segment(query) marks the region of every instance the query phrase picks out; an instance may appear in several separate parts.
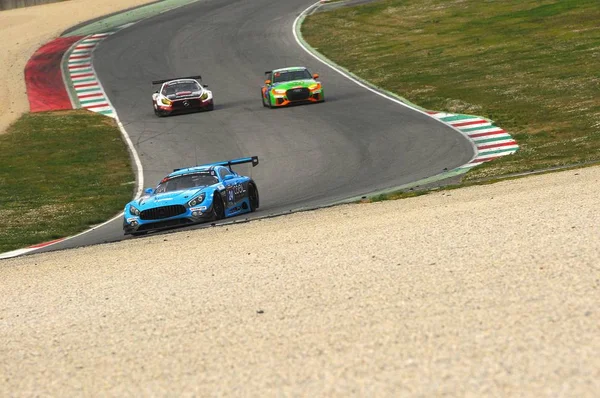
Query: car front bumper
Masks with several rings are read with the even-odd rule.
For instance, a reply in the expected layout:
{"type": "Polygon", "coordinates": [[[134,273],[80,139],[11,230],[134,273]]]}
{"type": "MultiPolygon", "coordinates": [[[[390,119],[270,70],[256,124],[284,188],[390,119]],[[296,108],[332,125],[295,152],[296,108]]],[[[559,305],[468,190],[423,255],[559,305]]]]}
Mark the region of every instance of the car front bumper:
{"type": "Polygon", "coordinates": [[[211,221],[213,218],[212,207],[200,206],[192,208],[188,208],[185,213],[176,216],[160,219],[145,220],[131,214],[127,211],[124,215],[123,222],[123,230],[125,235],[167,229],[211,221]]]}
{"type": "Polygon", "coordinates": [[[318,91],[310,94],[308,98],[304,98],[299,100],[291,100],[284,94],[279,95],[277,94],[272,94],[272,105],[275,107],[282,107],[293,104],[301,104],[322,102],[324,98],[324,95],[322,91],[318,91]]]}
{"type": "Polygon", "coordinates": [[[160,112],[165,114],[182,113],[203,110],[210,108],[213,104],[213,98],[211,97],[205,100],[197,99],[182,100],[174,101],[172,105],[157,105],[160,112]],[[186,101],[188,105],[185,105],[186,101]]]}

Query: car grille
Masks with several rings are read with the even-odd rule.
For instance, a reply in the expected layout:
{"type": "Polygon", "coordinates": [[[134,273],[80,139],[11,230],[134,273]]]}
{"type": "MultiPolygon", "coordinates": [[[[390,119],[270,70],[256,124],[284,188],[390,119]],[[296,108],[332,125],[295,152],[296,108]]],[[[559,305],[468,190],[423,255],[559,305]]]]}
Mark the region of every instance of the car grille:
{"type": "Polygon", "coordinates": [[[185,225],[192,224],[192,221],[186,218],[180,218],[178,219],[162,221],[151,223],[141,224],[137,230],[137,232],[146,231],[157,229],[173,227],[181,226],[185,225]]]}
{"type": "Polygon", "coordinates": [[[172,107],[175,110],[180,110],[197,108],[201,105],[201,101],[198,99],[187,99],[183,100],[178,100],[173,102],[172,107]],[[187,107],[186,105],[187,102],[187,107]]]}
{"type": "Polygon", "coordinates": [[[294,101],[307,100],[309,97],[310,92],[309,92],[308,88],[293,88],[295,89],[290,89],[286,91],[286,96],[290,101],[294,101]]]}
{"type": "Polygon", "coordinates": [[[152,220],[163,219],[183,214],[186,212],[186,208],[182,205],[172,205],[170,206],[166,206],[158,207],[142,211],[140,214],[140,219],[145,220],[152,220]]]}

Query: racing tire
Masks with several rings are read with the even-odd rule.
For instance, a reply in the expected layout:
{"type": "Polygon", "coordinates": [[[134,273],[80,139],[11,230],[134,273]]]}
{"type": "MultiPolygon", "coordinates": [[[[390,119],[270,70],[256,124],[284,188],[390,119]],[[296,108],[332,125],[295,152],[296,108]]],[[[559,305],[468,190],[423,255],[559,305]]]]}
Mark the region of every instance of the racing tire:
{"type": "Polygon", "coordinates": [[[213,111],[214,109],[214,102],[212,103],[205,108],[205,111],[213,111]]]}
{"type": "Polygon", "coordinates": [[[142,232],[132,232],[131,235],[135,237],[146,235],[148,232],[149,231],[144,231],[142,232]]]}
{"type": "Polygon", "coordinates": [[[212,208],[213,218],[212,216],[213,221],[217,221],[225,218],[225,210],[223,202],[220,196],[216,192],[213,197],[213,204],[212,208]]]}
{"type": "Polygon", "coordinates": [[[250,207],[250,212],[255,212],[256,210],[259,206],[259,198],[258,191],[255,185],[251,183],[248,187],[248,196],[250,207]]]}
{"type": "Polygon", "coordinates": [[[264,94],[262,93],[262,89],[261,91],[261,95],[262,103],[263,107],[268,107],[267,103],[266,105],[264,94]]]}

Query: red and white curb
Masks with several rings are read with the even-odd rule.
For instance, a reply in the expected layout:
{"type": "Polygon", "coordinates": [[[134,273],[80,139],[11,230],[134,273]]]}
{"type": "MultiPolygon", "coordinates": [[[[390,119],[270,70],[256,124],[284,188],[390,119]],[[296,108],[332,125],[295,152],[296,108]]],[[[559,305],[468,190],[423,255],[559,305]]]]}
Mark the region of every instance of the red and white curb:
{"type": "Polygon", "coordinates": [[[489,120],[476,116],[456,114],[440,112],[427,112],[433,117],[457,129],[467,136],[474,144],[477,152],[473,160],[458,168],[471,168],[503,156],[514,154],[520,148],[512,136],[489,120]]]}
{"type": "Polygon", "coordinates": [[[74,107],[82,108],[114,118],[116,118],[116,114],[101,85],[93,67],[92,60],[92,54],[95,48],[107,37],[115,32],[107,32],[90,35],[76,43],[70,50],[68,54],[66,70],[68,75],[65,80],[73,89],[77,98],[79,105],[74,104],[74,107]]]}
{"type": "Polygon", "coordinates": [[[61,242],[67,238],[62,238],[51,241],[42,243],[30,246],[26,248],[16,250],[2,253],[0,253],[0,259],[6,259],[22,255],[44,247],[52,245],[61,242]]]}

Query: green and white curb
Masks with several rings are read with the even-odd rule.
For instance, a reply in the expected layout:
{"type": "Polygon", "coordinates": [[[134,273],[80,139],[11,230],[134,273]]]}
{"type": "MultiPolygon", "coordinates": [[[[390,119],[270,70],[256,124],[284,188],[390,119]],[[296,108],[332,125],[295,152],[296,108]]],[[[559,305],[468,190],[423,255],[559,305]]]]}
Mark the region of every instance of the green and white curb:
{"type": "Polygon", "coordinates": [[[440,112],[427,112],[433,117],[459,130],[473,142],[476,148],[476,156],[468,163],[458,168],[461,169],[469,169],[485,162],[493,160],[503,156],[513,154],[517,151],[519,147],[516,141],[503,129],[494,125],[492,121],[476,116],[446,113],[440,112]]]}
{"type": "MultiPolygon", "coordinates": [[[[452,170],[406,185],[415,186],[422,185],[426,182],[437,181],[465,173],[472,168],[481,164],[516,152],[519,147],[516,141],[504,130],[494,125],[494,122],[479,116],[456,114],[427,110],[394,93],[390,92],[363,79],[324,56],[306,42],[301,33],[301,27],[305,18],[328,1],[320,0],[303,11],[294,22],[293,33],[297,42],[308,54],[338,73],[364,88],[391,101],[425,114],[450,126],[464,136],[471,142],[474,152],[473,158],[467,163],[452,170]]],[[[377,192],[370,195],[381,194],[377,192]]],[[[394,190],[403,189],[398,187],[394,190]]]]}
{"type": "Polygon", "coordinates": [[[116,113],[104,91],[93,67],[92,60],[92,54],[96,47],[107,37],[115,32],[106,32],[89,35],[74,44],[66,55],[67,57],[67,67],[62,69],[67,71],[67,75],[65,79],[71,95],[74,108],[82,108],[114,118],[116,118],[116,113]]]}

